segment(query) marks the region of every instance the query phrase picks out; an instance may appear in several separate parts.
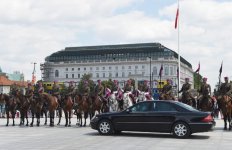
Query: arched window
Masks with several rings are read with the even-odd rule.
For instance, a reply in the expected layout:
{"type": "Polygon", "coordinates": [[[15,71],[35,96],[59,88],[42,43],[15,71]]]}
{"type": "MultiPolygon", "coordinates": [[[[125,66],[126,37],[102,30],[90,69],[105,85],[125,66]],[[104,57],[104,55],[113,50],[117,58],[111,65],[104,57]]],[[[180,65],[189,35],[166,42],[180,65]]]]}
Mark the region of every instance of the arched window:
{"type": "Polygon", "coordinates": [[[59,77],[59,71],[57,70],[55,70],[55,77],[59,77]]]}

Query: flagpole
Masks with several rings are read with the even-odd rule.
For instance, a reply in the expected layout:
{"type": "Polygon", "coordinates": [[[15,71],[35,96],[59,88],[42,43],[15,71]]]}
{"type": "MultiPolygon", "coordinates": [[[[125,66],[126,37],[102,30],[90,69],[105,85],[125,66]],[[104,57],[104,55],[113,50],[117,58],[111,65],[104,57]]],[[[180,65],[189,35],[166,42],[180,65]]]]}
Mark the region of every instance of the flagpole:
{"type": "MultiPolygon", "coordinates": [[[[179,14],[180,14],[179,4],[179,0],[178,1],[178,23],[177,21],[178,26],[178,69],[179,67],[178,76],[178,90],[177,88],[178,92],[180,89],[180,74],[181,70],[180,63],[180,44],[179,43],[180,43],[179,39],[180,41],[179,36],[179,25],[180,27],[179,22],[180,18],[179,14]]],[[[178,100],[179,98],[179,92],[178,93],[178,100]]]]}

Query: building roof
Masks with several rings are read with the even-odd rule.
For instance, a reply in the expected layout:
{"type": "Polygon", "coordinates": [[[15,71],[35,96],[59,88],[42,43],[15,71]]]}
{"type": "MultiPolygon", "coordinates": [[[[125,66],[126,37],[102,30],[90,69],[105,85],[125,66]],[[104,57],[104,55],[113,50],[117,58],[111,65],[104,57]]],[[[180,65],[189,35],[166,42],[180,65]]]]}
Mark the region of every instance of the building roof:
{"type": "MultiPolygon", "coordinates": [[[[158,55],[162,55],[162,56],[171,54],[172,55],[176,58],[178,59],[178,54],[172,50],[164,46],[159,43],[139,43],[135,44],[129,44],[109,45],[92,46],[74,47],[67,47],[63,50],[56,52],[45,58],[45,61],[51,62],[62,61],[73,61],[69,59],[71,58],[74,60],[76,59],[75,56],[82,57],[94,55],[99,55],[103,57],[108,55],[106,54],[116,54],[115,57],[121,57],[123,56],[119,54],[128,54],[143,53],[148,54],[144,57],[151,56],[150,53],[157,53],[158,55]],[[61,59],[56,59],[59,58],[61,59]]],[[[183,63],[192,68],[192,65],[182,57],[180,57],[182,63],[183,63]]],[[[127,57],[129,56],[124,56],[127,57]]]]}
{"type": "Polygon", "coordinates": [[[0,75],[0,86],[9,86],[15,84],[13,83],[17,83],[17,85],[19,85],[21,87],[26,87],[27,86],[27,82],[23,81],[17,81],[9,80],[6,76],[2,75],[0,75]]]}

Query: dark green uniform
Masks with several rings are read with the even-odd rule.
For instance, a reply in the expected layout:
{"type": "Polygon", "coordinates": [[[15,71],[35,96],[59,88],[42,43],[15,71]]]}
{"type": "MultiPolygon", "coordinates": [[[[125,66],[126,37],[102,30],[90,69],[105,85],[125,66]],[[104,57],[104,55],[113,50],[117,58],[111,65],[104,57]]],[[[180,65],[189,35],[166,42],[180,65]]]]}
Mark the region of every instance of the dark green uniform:
{"type": "Polygon", "coordinates": [[[232,87],[230,83],[222,83],[220,87],[220,90],[219,91],[221,95],[227,95],[231,97],[232,97],[232,87]]]}

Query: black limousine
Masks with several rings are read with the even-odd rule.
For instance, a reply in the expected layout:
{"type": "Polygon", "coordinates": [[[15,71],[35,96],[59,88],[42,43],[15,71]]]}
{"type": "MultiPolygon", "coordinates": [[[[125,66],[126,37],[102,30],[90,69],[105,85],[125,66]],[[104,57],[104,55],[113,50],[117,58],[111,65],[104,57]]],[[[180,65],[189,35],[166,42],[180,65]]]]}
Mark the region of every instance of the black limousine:
{"type": "Polygon", "coordinates": [[[191,134],[199,132],[206,132],[212,129],[214,120],[213,119],[210,112],[205,112],[199,111],[190,106],[187,105],[180,102],[174,101],[163,101],[157,100],[159,101],[146,101],[138,103],[130,107],[123,111],[119,112],[105,113],[99,114],[93,117],[91,121],[91,128],[97,130],[100,134],[104,135],[113,134],[117,134],[123,131],[132,131],[151,132],[155,132],[172,133],[175,137],[180,138],[188,138],[191,134]]]}

